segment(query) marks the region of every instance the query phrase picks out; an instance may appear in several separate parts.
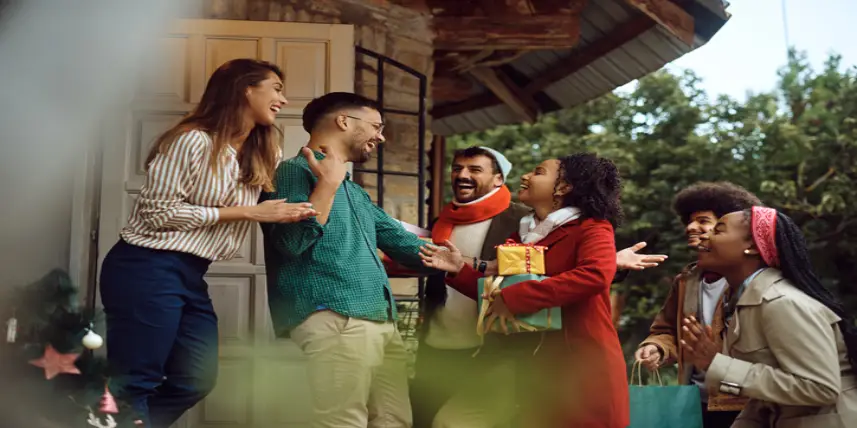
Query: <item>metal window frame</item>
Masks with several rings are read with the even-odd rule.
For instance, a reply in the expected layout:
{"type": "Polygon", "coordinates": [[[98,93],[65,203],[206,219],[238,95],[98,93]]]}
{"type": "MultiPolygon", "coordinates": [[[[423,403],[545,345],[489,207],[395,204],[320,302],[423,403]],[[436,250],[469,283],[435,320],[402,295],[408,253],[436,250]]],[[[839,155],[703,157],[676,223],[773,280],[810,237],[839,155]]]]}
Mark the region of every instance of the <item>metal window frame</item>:
{"type": "MultiPolygon", "coordinates": [[[[355,46],[356,54],[375,59],[377,74],[377,94],[376,99],[382,115],[389,113],[408,116],[416,116],[418,120],[418,142],[417,147],[418,153],[417,172],[385,171],[384,166],[384,144],[379,144],[376,153],[377,164],[375,169],[368,168],[354,167],[353,172],[357,173],[376,174],[377,180],[377,204],[380,208],[384,208],[384,176],[401,176],[417,178],[418,184],[417,195],[418,227],[427,228],[426,215],[427,198],[426,191],[426,144],[425,139],[427,111],[426,107],[427,85],[427,77],[416,70],[391,58],[359,46],[355,46]],[[384,70],[385,66],[392,66],[418,79],[419,85],[418,107],[416,111],[388,108],[384,105],[385,99],[384,92],[385,74],[384,70]]],[[[425,278],[421,276],[418,280],[418,294],[415,299],[401,300],[399,301],[421,301],[424,294],[425,278]]]]}

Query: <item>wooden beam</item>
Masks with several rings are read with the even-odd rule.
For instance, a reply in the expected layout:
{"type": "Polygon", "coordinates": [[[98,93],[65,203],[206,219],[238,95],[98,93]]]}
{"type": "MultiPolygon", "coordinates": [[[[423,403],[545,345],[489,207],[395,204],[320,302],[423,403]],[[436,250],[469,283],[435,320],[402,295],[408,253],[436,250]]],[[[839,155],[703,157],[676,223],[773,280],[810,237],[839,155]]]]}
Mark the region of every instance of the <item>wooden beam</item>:
{"type": "Polygon", "coordinates": [[[445,153],[446,141],[444,136],[435,135],[431,144],[430,157],[431,155],[431,169],[429,173],[431,182],[429,210],[431,214],[429,218],[434,219],[438,217],[443,206],[443,197],[445,186],[446,171],[445,164],[445,153]]]}
{"type": "Polygon", "coordinates": [[[483,14],[487,16],[497,17],[501,16],[506,13],[507,7],[505,2],[499,3],[495,0],[481,0],[479,1],[483,14]]]}
{"type": "Polygon", "coordinates": [[[525,0],[527,8],[531,8],[533,14],[546,14],[581,13],[589,0],[543,0],[529,1],[525,0]]]}
{"type": "MultiPolygon", "coordinates": [[[[656,23],[646,15],[641,15],[621,25],[618,29],[585,47],[576,51],[569,57],[549,68],[523,88],[524,93],[531,96],[552,84],[572,74],[634,39],[646,31],[654,27],[656,23]]],[[[435,106],[431,111],[431,115],[435,119],[461,114],[470,111],[489,107],[503,103],[494,93],[486,93],[458,103],[435,106]]]]}
{"type": "Polygon", "coordinates": [[[580,36],[579,15],[574,14],[564,15],[543,15],[527,16],[515,15],[493,16],[434,16],[433,21],[436,36],[434,42],[434,49],[451,51],[495,49],[526,50],[571,48],[577,45],[580,36]]]}
{"type": "Polygon", "coordinates": [[[625,0],[632,6],[648,16],[662,26],[687,45],[692,47],[694,42],[694,20],[692,16],[671,0],[625,0]]]}
{"type": "Polygon", "coordinates": [[[477,67],[470,70],[470,74],[493,93],[497,98],[501,100],[507,105],[523,120],[530,123],[535,121],[538,113],[538,107],[531,97],[527,95],[509,79],[505,75],[490,67],[477,67]]]}
{"type": "Polygon", "coordinates": [[[452,102],[460,102],[472,96],[477,85],[470,80],[463,76],[458,74],[435,74],[432,79],[431,90],[432,101],[435,103],[452,102]]]}
{"type": "Polygon", "coordinates": [[[409,8],[422,13],[428,14],[432,13],[430,5],[428,4],[426,0],[392,0],[391,3],[404,7],[409,8]]]}

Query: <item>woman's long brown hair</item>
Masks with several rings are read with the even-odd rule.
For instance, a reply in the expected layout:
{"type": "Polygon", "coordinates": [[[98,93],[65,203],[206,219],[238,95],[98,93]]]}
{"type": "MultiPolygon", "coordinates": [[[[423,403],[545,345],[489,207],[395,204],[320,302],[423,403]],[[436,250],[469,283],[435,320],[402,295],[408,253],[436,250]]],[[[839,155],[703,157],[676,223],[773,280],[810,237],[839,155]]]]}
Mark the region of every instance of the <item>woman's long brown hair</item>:
{"type": "MultiPolygon", "coordinates": [[[[213,140],[210,167],[216,170],[224,150],[231,140],[241,134],[244,117],[243,113],[248,104],[246,96],[246,89],[268,79],[272,73],[283,79],[285,74],[275,65],[264,61],[249,59],[236,59],[222,65],[211,75],[200,102],[194,110],[156,140],[146,160],[147,167],[157,155],[166,151],[173,142],[183,133],[197,129],[208,133],[213,140]]],[[[238,154],[240,169],[239,182],[249,186],[261,186],[262,190],[267,192],[273,190],[273,179],[280,150],[279,141],[276,137],[281,135],[277,127],[256,125],[242,145],[238,154]]]]}

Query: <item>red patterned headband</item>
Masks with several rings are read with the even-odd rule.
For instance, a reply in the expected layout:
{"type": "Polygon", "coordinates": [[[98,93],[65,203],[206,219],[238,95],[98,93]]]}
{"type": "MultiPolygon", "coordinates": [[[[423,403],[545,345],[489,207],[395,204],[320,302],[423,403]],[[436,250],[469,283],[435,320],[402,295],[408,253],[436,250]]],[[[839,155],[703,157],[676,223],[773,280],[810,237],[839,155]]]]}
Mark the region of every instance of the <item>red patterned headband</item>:
{"type": "Polygon", "coordinates": [[[775,268],[779,267],[779,262],[776,244],[775,233],[776,229],[777,213],[775,209],[763,207],[756,206],[752,207],[751,222],[751,230],[753,239],[757,247],[764,262],[769,266],[775,268]]]}

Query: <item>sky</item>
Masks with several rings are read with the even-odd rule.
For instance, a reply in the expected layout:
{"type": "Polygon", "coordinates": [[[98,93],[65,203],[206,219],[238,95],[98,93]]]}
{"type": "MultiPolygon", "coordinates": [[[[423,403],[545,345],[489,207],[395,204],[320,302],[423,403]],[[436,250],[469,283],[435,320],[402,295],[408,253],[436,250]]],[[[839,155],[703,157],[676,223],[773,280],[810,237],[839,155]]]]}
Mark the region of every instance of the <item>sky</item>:
{"type": "Polygon", "coordinates": [[[786,24],[789,44],[807,53],[812,66],[819,70],[831,51],[843,55],[843,65],[849,67],[857,64],[857,0],[736,0],[732,0],[727,9],[733,16],[707,44],[669,64],[667,70],[691,69],[703,79],[703,86],[711,97],[726,94],[739,100],[744,100],[748,91],[756,92],[769,91],[775,87],[777,80],[777,70],[786,63],[787,48],[783,16],[783,1],[785,5],[786,24]]]}

